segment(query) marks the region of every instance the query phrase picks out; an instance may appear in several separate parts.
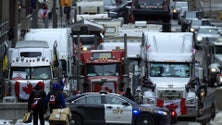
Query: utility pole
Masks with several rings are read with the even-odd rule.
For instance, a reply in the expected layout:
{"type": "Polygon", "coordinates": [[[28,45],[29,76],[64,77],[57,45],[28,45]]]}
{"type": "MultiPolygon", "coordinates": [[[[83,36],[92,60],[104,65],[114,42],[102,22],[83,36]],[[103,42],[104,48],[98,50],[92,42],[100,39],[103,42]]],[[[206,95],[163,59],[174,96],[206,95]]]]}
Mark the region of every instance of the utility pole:
{"type": "Polygon", "coordinates": [[[53,28],[57,28],[57,20],[56,7],[56,0],[53,0],[53,11],[52,9],[53,17],[53,28]]]}
{"type": "Polygon", "coordinates": [[[38,0],[31,0],[31,4],[32,14],[32,28],[38,28],[38,6],[37,8],[38,4],[38,0]]]}
{"type": "Polygon", "coordinates": [[[211,19],[212,15],[212,5],[211,4],[212,4],[211,0],[210,0],[210,5],[209,3],[210,7],[209,11],[211,12],[209,12],[210,16],[211,19]]]}
{"type": "Polygon", "coordinates": [[[12,45],[10,46],[14,47],[16,42],[17,40],[18,42],[18,28],[19,30],[18,25],[18,1],[16,0],[10,0],[9,3],[10,7],[9,10],[9,28],[13,28],[13,32],[12,45]]]}

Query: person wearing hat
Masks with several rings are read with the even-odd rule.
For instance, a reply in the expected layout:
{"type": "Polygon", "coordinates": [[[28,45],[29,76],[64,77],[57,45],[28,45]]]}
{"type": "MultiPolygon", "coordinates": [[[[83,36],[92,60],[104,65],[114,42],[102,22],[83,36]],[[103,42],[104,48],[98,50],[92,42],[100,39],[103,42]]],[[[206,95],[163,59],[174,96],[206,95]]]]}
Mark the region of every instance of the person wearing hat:
{"type": "Polygon", "coordinates": [[[66,107],[65,101],[65,97],[63,93],[61,92],[61,88],[57,83],[53,83],[52,87],[52,91],[50,91],[47,95],[45,99],[45,100],[44,104],[47,108],[49,104],[50,113],[52,113],[53,109],[64,108],[66,107]]]}
{"type": "Polygon", "coordinates": [[[38,125],[38,119],[40,119],[40,125],[44,125],[45,121],[44,120],[44,115],[46,112],[46,110],[43,104],[44,100],[46,96],[46,92],[44,90],[44,83],[41,81],[39,81],[34,88],[30,94],[29,98],[28,99],[28,111],[31,112],[32,110],[33,116],[33,125],[38,125]]]}

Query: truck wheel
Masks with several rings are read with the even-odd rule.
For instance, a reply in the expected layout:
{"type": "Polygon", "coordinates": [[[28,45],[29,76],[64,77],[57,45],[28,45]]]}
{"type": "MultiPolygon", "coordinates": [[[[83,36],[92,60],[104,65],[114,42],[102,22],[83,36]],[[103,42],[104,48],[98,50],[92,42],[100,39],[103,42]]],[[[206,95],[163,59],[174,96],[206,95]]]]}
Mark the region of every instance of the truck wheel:
{"type": "Polygon", "coordinates": [[[136,123],[136,125],[154,125],[154,120],[152,116],[148,114],[144,114],[142,115],[141,115],[137,118],[136,123]]]}
{"type": "Polygon", "coordinates": [[[82,120],[80,116],[76,114],[72,114],[72,117],[70,125],[82,125],[83,124],[82,120]]]}

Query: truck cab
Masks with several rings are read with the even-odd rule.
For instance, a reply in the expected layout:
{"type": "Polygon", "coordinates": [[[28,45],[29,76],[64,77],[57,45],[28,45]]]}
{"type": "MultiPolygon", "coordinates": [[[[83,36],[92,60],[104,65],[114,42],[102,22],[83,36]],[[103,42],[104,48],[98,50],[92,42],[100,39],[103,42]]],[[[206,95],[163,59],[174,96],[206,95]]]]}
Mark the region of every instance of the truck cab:
{"type": "Polygon", "coordinates": [[[144,91],[144,102],[152,105],[156,105],[168,108],[173,113],[172,118],[176,124],[177,116],[187,116],[194,117],[197,115],[198,103],[197,92],[194,88],[195,84],[199,87],[199,83],[191,82],[198,77],[198,78],[202,79],[201,74],[201,68],[195,61],[195,54],[193,48],[193,38],[192,33],[185,33],[179,32],[175,33],[155,32],[144,32],[144,41],[142,49],[142,57],[143,61],[142,74],[144,79],[142,83],[144,88],[146,88],[144,91]]]}
{"type": "Polygon", "coordinates": [[[9,88],[5,90],[5,95],[8,96],[15,96],[17,101],[27,101],[27,100],[32,89],[36,84],[37,82],[42,81],[44,84],[44,90],[48,93],[51,89],[51,85],[54,79],[58,78],[57,65],[56,66],[57,61],[52,58],[58,56],[54,53],[53,49],[51,49],[46,41],[35,40],[29,41],[25,40],[27,41],[18,41],[16,44],[15,48],[9,48],[9,71],[8,78],[5,79],[3,87],[7,88],[9,88]]]}
{"type": "Polygon", "coordinates": [[[55,28],[57,29],[51,28],[45,29],[39,28],[41,29],[30,29],[29,32],[26,33],[24,37],[25,40],[39,40],[46,41],[50,49],[52,49],[57,53],[58,57],[59,58],[57,58],[59,62],[58,66],[60,70],[58,76],[59,74],[59,81],[63,81],[65,86],[63,88],[67,95],[70,95],[72,87],[76,85],[73,84],[76,84],[75,79],[74,81],[72,77],[73,75],[73,51],[72,37],[70,36],[71,32],[71,28],[55,28]],[[55,48],[54,44],[55,42],[57,43],[57,47],[55,48]]]}
{"type": "Polygon", "coordinates": [[[105,91],[109,92],[118,93],[119,92],[121,87],[123,87],[121,83],[124,83],[124,88],[127,84],[127,76],[125,72],[124,54],[124,50],[118,48],[114,50],[84,50],[80,52],[80,62],[79,77],[81,78],[79,84],[80,82],[79,87],[81,92],[94,92],[105,91]]]}
{"type": "Polygon", "coordinates": [[[202,61],[205,63],[203,63],[207,70],[206,72],[205,70],[206,76],[206,77],[208,80],[208,86],[212,86],[210,87],[216,86],[220,86],[221,84],[221,79],[220,81],[221,76],[222,56],[222,39],[220,38],[204,38],[203,48],[204,56],[206,56],[206,58],[202,61]]]}

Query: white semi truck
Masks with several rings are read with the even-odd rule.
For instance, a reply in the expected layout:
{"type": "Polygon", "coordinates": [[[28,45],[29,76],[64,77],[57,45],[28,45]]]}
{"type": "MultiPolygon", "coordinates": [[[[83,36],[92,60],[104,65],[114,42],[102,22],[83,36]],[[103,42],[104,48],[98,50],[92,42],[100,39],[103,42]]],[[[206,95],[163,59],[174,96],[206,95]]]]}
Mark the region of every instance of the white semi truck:
{"type": "Polygon", "coordinates": [[[143,99],[145,104],[157,105],[157,106],[169,108],[172,114],[172,122],[175,123],[177,122],[177,116],[191,116],[195,117],[197,111],[200,98],[200,92],[202,92],[203,96],[206,95],[206,90],[205,86],[200,84],[200,80],[202,79],[202,67],[198,66],[195,60],[195,55],[193,47],[193,38],[192,33],[183,33],[179,32],[175,33],[171,32],[168,33],[164,32],[144,32],[144,37],[142,51],[143,68],[142,69],[143,79],[144,95],[143,99]]]}
{"type": "Polygon", "coordinates": [[[72,37],[70,36],[71,30],[71,28],[62,28],[52,29],[54,28],[43,29],[39,28],[41,29],[30,29],[29,32],[26,33],[24,37],[25,40],[42,40],[47,42],[49,46],[49,48],[53,49],[53,45],[55,41],[58,43],[56,51],[58,54],[59,66],[62,70],[59,75],[61,81],[62,78],[63,79],[64,85],[64,93],[65,91],[67,95],[70,95],[72,91],[72,89],[77,85],[73,85],[75,84],[75,80],[73,78],[73,55],[73,50],[72,37]]]}
{"type": "MultiPolygon", "coordinates": [[[[9,71],[8,73],[8,77],[4,79],[4,85],[3,83],[4,91],[4,97],[6,98],[10,97],[13,101],[27,101],[28,97],[36,83],[40,81],[44,82],[44,89],[47,93],[49,92],[51,87],[51,83],[53,82],[54,78],[57,78],[58,74],[57,70],[58,68],[56,64],[56,60],[57,55],[53,49],[51,49],[46,41],[34,40],[32,40],[27,41],[18,41],[16,44],[15,48],[9,48],[8,55],[9,63],[8,67],[9,71]]],[[[56,43],[55,42],[54,47],[55,48],[56,47],[56,43]]]]}

